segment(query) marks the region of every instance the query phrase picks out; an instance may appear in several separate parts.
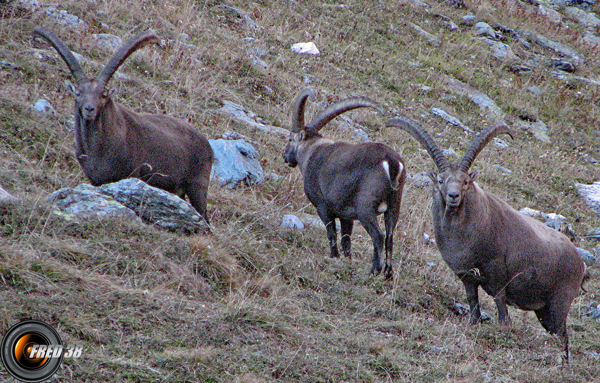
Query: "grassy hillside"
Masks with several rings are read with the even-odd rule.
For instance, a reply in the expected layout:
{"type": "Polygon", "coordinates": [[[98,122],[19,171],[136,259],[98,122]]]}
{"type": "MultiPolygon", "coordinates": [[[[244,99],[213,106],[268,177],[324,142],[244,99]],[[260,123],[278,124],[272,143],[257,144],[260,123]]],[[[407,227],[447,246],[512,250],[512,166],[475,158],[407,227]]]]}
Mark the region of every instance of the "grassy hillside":
{"type": "MultiPolygon", "coordinates": [[[[577,66],[576,76],[600,79],[600,51],[583,40],[585,28],[566,17],[559,26],[538,13],[537,7],[523,2],[468,0],[458,9],[443,1],[427,0],[427,9],[408,1],[313,0],[247,1],[60,1],[45,1],[28,11],[16,1],[0,2],[0,165],[0,185],[22,200],[15,205],[0,206],[0,335],[21,319],[38,319],[55,326],[65,342],[85,345],[82,359],[65,361],[55,378],[59,381],[336,382],[587,382],[600,381],[600,323],[585,316],[586,306],[598,299],[600,267],[592,267],[587,292],[574,300],[568,323],[573,358],[570,367],[562,365],[559,339],[544,332],[533,313],[510,309],[513,329],[502,329],[495,320],[470,328],[467,318],[453,312],[454,302],[466,303],[463,289],[424,234],[432,236],[430,190],[407,183],[395,241],[394,280],[368,276],[372,246],[367,233],[356,225],[352,259],[330,259],[325,229],[310,226],[300,233],[279,228],[283,214],[316,213],[304,195],[300,170],[287,168],[280,156],[287,139],[248,126],[219,111],[224,100],[239,103],[270,125],[289,127],[289,106],[296,93],[309,82],[319,95],[307,110],[310,115],[330,102],[353,94],[373,97],[394,113],[416,119],[434,135],[441,146],[461,155],[473,138],[431,113],[431,108],[441,108],[477,131],[493,121],[471,100],[448,89],[448,78],[455,78],[488,95],[498,105],[517,134],[506,150],[490,144],[473,165],[483,173],[478,183],[519,209],[524,207],[563,214],[575,228],[577,246],[591,250],[598,244],[579,238],[600,222],[577,194],[574,183],[591,183],[600,179],[600,167],[588,158],[600,159],[600,88],[580,81],[557,79],[547,61],[560,55],[537,44],[524,44],[507,32],[504,40],[519,58],[515,61],[498,61],[461,21],[465,15],[520,31],[530,30],[577,50],[587,60],[577,66]],[[180,236],[130,222],[95,221],[73,224],[54,217],[44,200],[61,187],[73,187],[86,180],[74,156],[73,101],[62,81],[72,78],[66,66],[49,46],[32,39],[32,29],[41,24],[53,29],[71,49],[87,58],[84,69],[94,76],[111,55],[91,42],[91,34],[108,33],[125,39],[150,28],[166,41],[163,47],[147,47],[132,55],[109,85],[118,88],[118,101],[137,111],[171,114],[189,121],[210,139],[232,130],[257,142],[265,172],[279,174],[260,185],[229,190],[210,185],[209,209],[214,235],[180,236]],[[518,125],[523,120],[541,120],[547,125],[550,144],[540,141],[518,125]],[[78,16],[85,24],[74,31],[55,22],[50,8],[78,16]],[[298,55],[289,50],[292,43],[313,41],[322,53],[318,56],[298,55]],[[58,113],[43,118],[29,107],[42,97],[50,102],[58,113]],[[428,42],[410,23],[438,37],[440,44],[428,42]],[[456,23],[460,30],[451,30],[442,15],[456,23]],[[500,164],[513,172],[507,175],[493,166],[500,164]],[[527,65],[531,71],[516,71],[516,65],[527,65]],[[243,11],[249,21],[227,7],[243,11]]],[[[432,169],[433,163],[408,134],[384,127],[384,118],[366,110],[347,114],[375,141],[388,143],[402,155],[410,174],[432,169]]],[[[336,120],[321,132],[336,139],[355,140],[336,120]]],[[[481,293],[483,309],[497,318],[493,300],[481,293]]],[[[1,369],[1,381],[13,380],[1,369]]]]}

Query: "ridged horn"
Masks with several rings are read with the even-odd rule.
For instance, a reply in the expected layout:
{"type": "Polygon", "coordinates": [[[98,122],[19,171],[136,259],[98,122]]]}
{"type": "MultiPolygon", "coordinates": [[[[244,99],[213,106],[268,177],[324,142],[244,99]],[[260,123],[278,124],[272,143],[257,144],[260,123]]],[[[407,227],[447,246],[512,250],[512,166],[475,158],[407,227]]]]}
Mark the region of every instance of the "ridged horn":
{"type": "Polygon", "coordinates": [[[109,61],[98,76],[97,81],[101,86],[105,86],[110,79],[126,59],[134,52],[149,43],[160,43],[158,38],[153,32],[144,32],[132,38],[118,50],[115,54],[109,61]]]}
{"type": "Polygon", "coordinates": [[[419,125],[416,121],[407,118],[399,117],[395,117],[386,122],[386,127],[397,127],[406,131],[419,141],[429,154],[441,173],[452,167],[449,162],[432,137],[422,128],[419,125]]]}
{"type": "Polygon", "coordinates": [[[34,29],[34,35],[38,35],[48,41],[56,50],[62,58],[69,68],[73,76],[78,83],[87,78],[80,65],[70,49],[51,31],[43,27],[38,27],[34,29]]]}
{"type": "Polygon", "coordinates": [[[305,107],[305,103],[310,96],[311,101],[315,101],[315,95],[313,89],[308,86],[300,91],[294,101],[292,108],[292,132],[297,133],[301,131],[305,127],[304,123],[305,107]]]}
{"type": "Polygon", "coordinates": [[[376,109],[383,115],[385,115],[385,110],[376,102],[366,97],[351,97],[337,102],[329,106],[324,110],[315,116],[306,127],[306,128],[316,132],[323,128],[326,124],[339,115],[350,110],[362,107],[371,107],[376,109]]]}
{"type": "Polygon", "coordinates": [[[468,148],[458,165],[458,169],[464,172],[468,171],[476,157],[481,151],[492,139],[498,135],[505,133],[509,135],[514,140],[513,133],[504,122],[497,122],[492,125],[480,133],[468,148]]]}

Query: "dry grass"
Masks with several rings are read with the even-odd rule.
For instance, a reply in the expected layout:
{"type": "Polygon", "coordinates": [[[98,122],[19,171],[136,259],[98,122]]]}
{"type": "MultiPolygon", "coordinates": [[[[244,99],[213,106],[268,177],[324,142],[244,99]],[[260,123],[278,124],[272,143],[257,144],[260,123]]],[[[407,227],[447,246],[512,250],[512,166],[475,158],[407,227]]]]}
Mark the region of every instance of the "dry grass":
{"type": "MultiPolygon", "coordinates": [[[[44,12],[17,11],[12,4],[0,4],[0,59],[17,64],[17,69],[0,67],[0,185],[22,197],[22,203],[0,209],[0,334],[22,318],[41,319],[56,327],[65,342],[85,344],[84,358],[65,361],[57,378],[76,381],[328,382],[433,381],[464,382],[590,382],[600,380],[600,324],[585,317],[584,306],[597,299],[599,267],[592,268],[588,292],[575,300],[569,319],[573,358],[570,368],[561,364],[559,340],[545,333],[532,314],[511,309],[514,327],[505,331],[494,322],[472,327],[450,309],[455,301],[464,302],[464,291],[423,234],[431,234],[429,190],[407,185],[396,239],[393,282],[367,276],[372,245],[365,231],[358,227],[353,237],[353,259],[329,260],[325,232],[312,226],[299,233],[279,229],[281,215],[315,211],[304,196],[299,170],[287,168],[280,157],[284,140],[244,126],[218,111],[223,99],[240,103],[271,125],[288,126],[290,101],[309,74],[320,105],[353,94],[368,95],[402,115],[417,119],[434,134],[441,145],[462,153],[472,138],[428,112],[439,106],[476,130],[488,123],[483,113],[466,98],[448,92],[443,78],[450,75],[480,89],[495,100],[512,124],[524,112],[547,123],[553,144],[543,144],[522,130],[507,150],[490,145],[474,165],[483,171],[480,184],[518,208],[527,207],[566,215],[580,236],[600,223],[573,190],[574,183],[597,181],[599,168],[583,159],[583,153],[600,159],[598,88],[559,81],[543,66],[526,75],[515,75],[473,40],[467,27],[456,33],[444,28],[438,13],[457,21],[467,13],[517,29],[530,29],[580,50],[588,60],[578,68],[578,75],[600,78],[598,51],[581,44],[582,28],[568,21],[569,29],[557,27],[536,16],[534,6],[512,1],[466,1],[467,9],[456,9],[434,0],[428,10],[403,2],[327,1],[137,1],[62,1],[62,9],[81,17],[87,24],[85,31],[71,32],[54,24],[44,12]],[[212,184],[208,199],[215,235],[183,237],[132,223],[92,222],[82,225],[66,224],[52,215],[45,204],[46,195],[60,188],[85,181],[73,154],[74,139],[69,123],[73,103],[61,83],[70,76],[63,62],[52,54],[40,61],[32,49],[50,49],[32,41],[31,30],[40,23],[53,28],[73,50],[91,59],[84,67],[93,77],[110,55],[85,43],[90,33],[112,33],[125,39],[149,27],[171,42],[164,49],[146,48],[137,53],[120,69],[130,80],[113,80],[120,101],[138,111],[168,113],[189,120],[211,139],[230,129],[258,141],[264,170],[284,177],[231,191],[212,184]],[[322,52],[320,57],[298,56],[289,51],[291,43],[313,40],[322,52]],[[53,104],[59,114],[50,118],[38,117],[28,107],[43,96],[53,104]],[[443,39],[441,47],[430,46],[405,25],[410,21],[443,39]],[[254,30],[219,7],[224,4],[244,10],[260,27],[254,30]],[[258,51],[268,68],[255,65],[251,56],[258,51]],[[498,171],[492,165],[500,164],[514,171],[509,176],[498,171]],[[544,90],[542,97],[525,90],[532,85],[544,90]],[[190,36],[185,45],[174,42],[182,32],[190,36]]],[[[410,173],[433,168],[431,161],[408,135],[384,128],[381,119],[371,112],[354,112],[351,118],[368,128],[371,139],[388,143],[402,154],[410,173]]],[[[529,51],[510,38],[508,42],[523,59],[552,54],[536,47],[529,51]]],[[[322,132],[329,137],[348,140],[352,137],[334,122],[322,132]]],[[[482,295],[484,309],[495,316],[493,300],[482,295]]],[[[592,249],[596,244],[577,239],[577,246],[592,249]]]]}

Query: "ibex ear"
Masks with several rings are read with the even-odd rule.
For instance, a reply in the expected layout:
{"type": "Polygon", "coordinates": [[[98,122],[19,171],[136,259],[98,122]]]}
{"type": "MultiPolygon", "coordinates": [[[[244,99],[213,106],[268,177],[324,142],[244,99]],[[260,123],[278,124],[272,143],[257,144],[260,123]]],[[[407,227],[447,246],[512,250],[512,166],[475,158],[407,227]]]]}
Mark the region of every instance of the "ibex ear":
{"type": "Polygon", "coordinates": [[[480,174],[478,170],[475,170],[469,173],[469,181],[472,182],[476,180],[479,176],[479,174],[480,174]]]}
{"type": "Polygon", "coordinates": [[[70,80],[65,80],[65,82],[64,82],[67,89],[72,95],[76,97],[79,96],[79,92],[74,84],[69,81],[70,80]]]}

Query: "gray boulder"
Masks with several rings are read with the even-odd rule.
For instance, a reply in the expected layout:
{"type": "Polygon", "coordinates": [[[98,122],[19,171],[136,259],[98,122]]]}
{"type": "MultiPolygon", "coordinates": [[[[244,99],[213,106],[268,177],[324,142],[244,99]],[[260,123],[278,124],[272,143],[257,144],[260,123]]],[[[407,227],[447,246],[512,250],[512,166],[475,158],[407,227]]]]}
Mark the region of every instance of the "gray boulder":
{"type": "Polygon", "coordinates": [[[211,178],[220,184],[221,187],[233,188],[237,186],[242,182],[248,185],[252,185],[264,182],[264,173],[259,161],[260,155],[258,151],[250,144],[243,140],[227,140],[219,139],[217,140],[208,140],[214,152],[215,161],[214,161],[211,178]]]}
{"type": "Polygon", "coordinates": [[[4,203],[8,203],[15,202],[19,200],[20,199],[12,195],[5,190],[0,186],[0,204],[4,203]]]}
{"type": "Polygon", "coordinates": [[[48,202],[55,207],[54,213],[66,220],[76,222],[93,218],[120,219],[143,221],[173,232],[190,233],[195,233],[199,231],[209,231],[209,226],[189,203],[175,195],[160,189],[153,187],[138,179],[129,178],[118,182],[95,187],[87,184],[80,185],[75,188],[66,188],[59,190],[48,197],[48,202]]]}
{"type": "Polygon", "coordinates": [[[588,185],[576,183],[575,186],[579,193],[586,203],[596,214],[600,216],[600,182],[596,182],[591,185],[588,185]]]}
{"type": "Polygon", "coordinates": [[[205,231],[209,230],[208,224],[203,220],[201,215],[193,208],[191,204],[175,195],[164,190],[153,187],[138,179],[130,178],[118,182],[103,185],[98,188],[99,192],[112,198],[132,210],[146,222],[151,223],[167,230],[175,232],[194,233],[201,230],[205,231]]]}
{"type": "Polygon", "coordinates": [[[47,198],[47,202],[53,205],[56,209],[54,213],[69,221],[78,221],[78,219],[103,218],[128,219],[139,220],[135,212],[108,196],[99,193],[98,188],[88,184],[82,184],[74,188],[63,188],[53,193],[47,198]]]}

